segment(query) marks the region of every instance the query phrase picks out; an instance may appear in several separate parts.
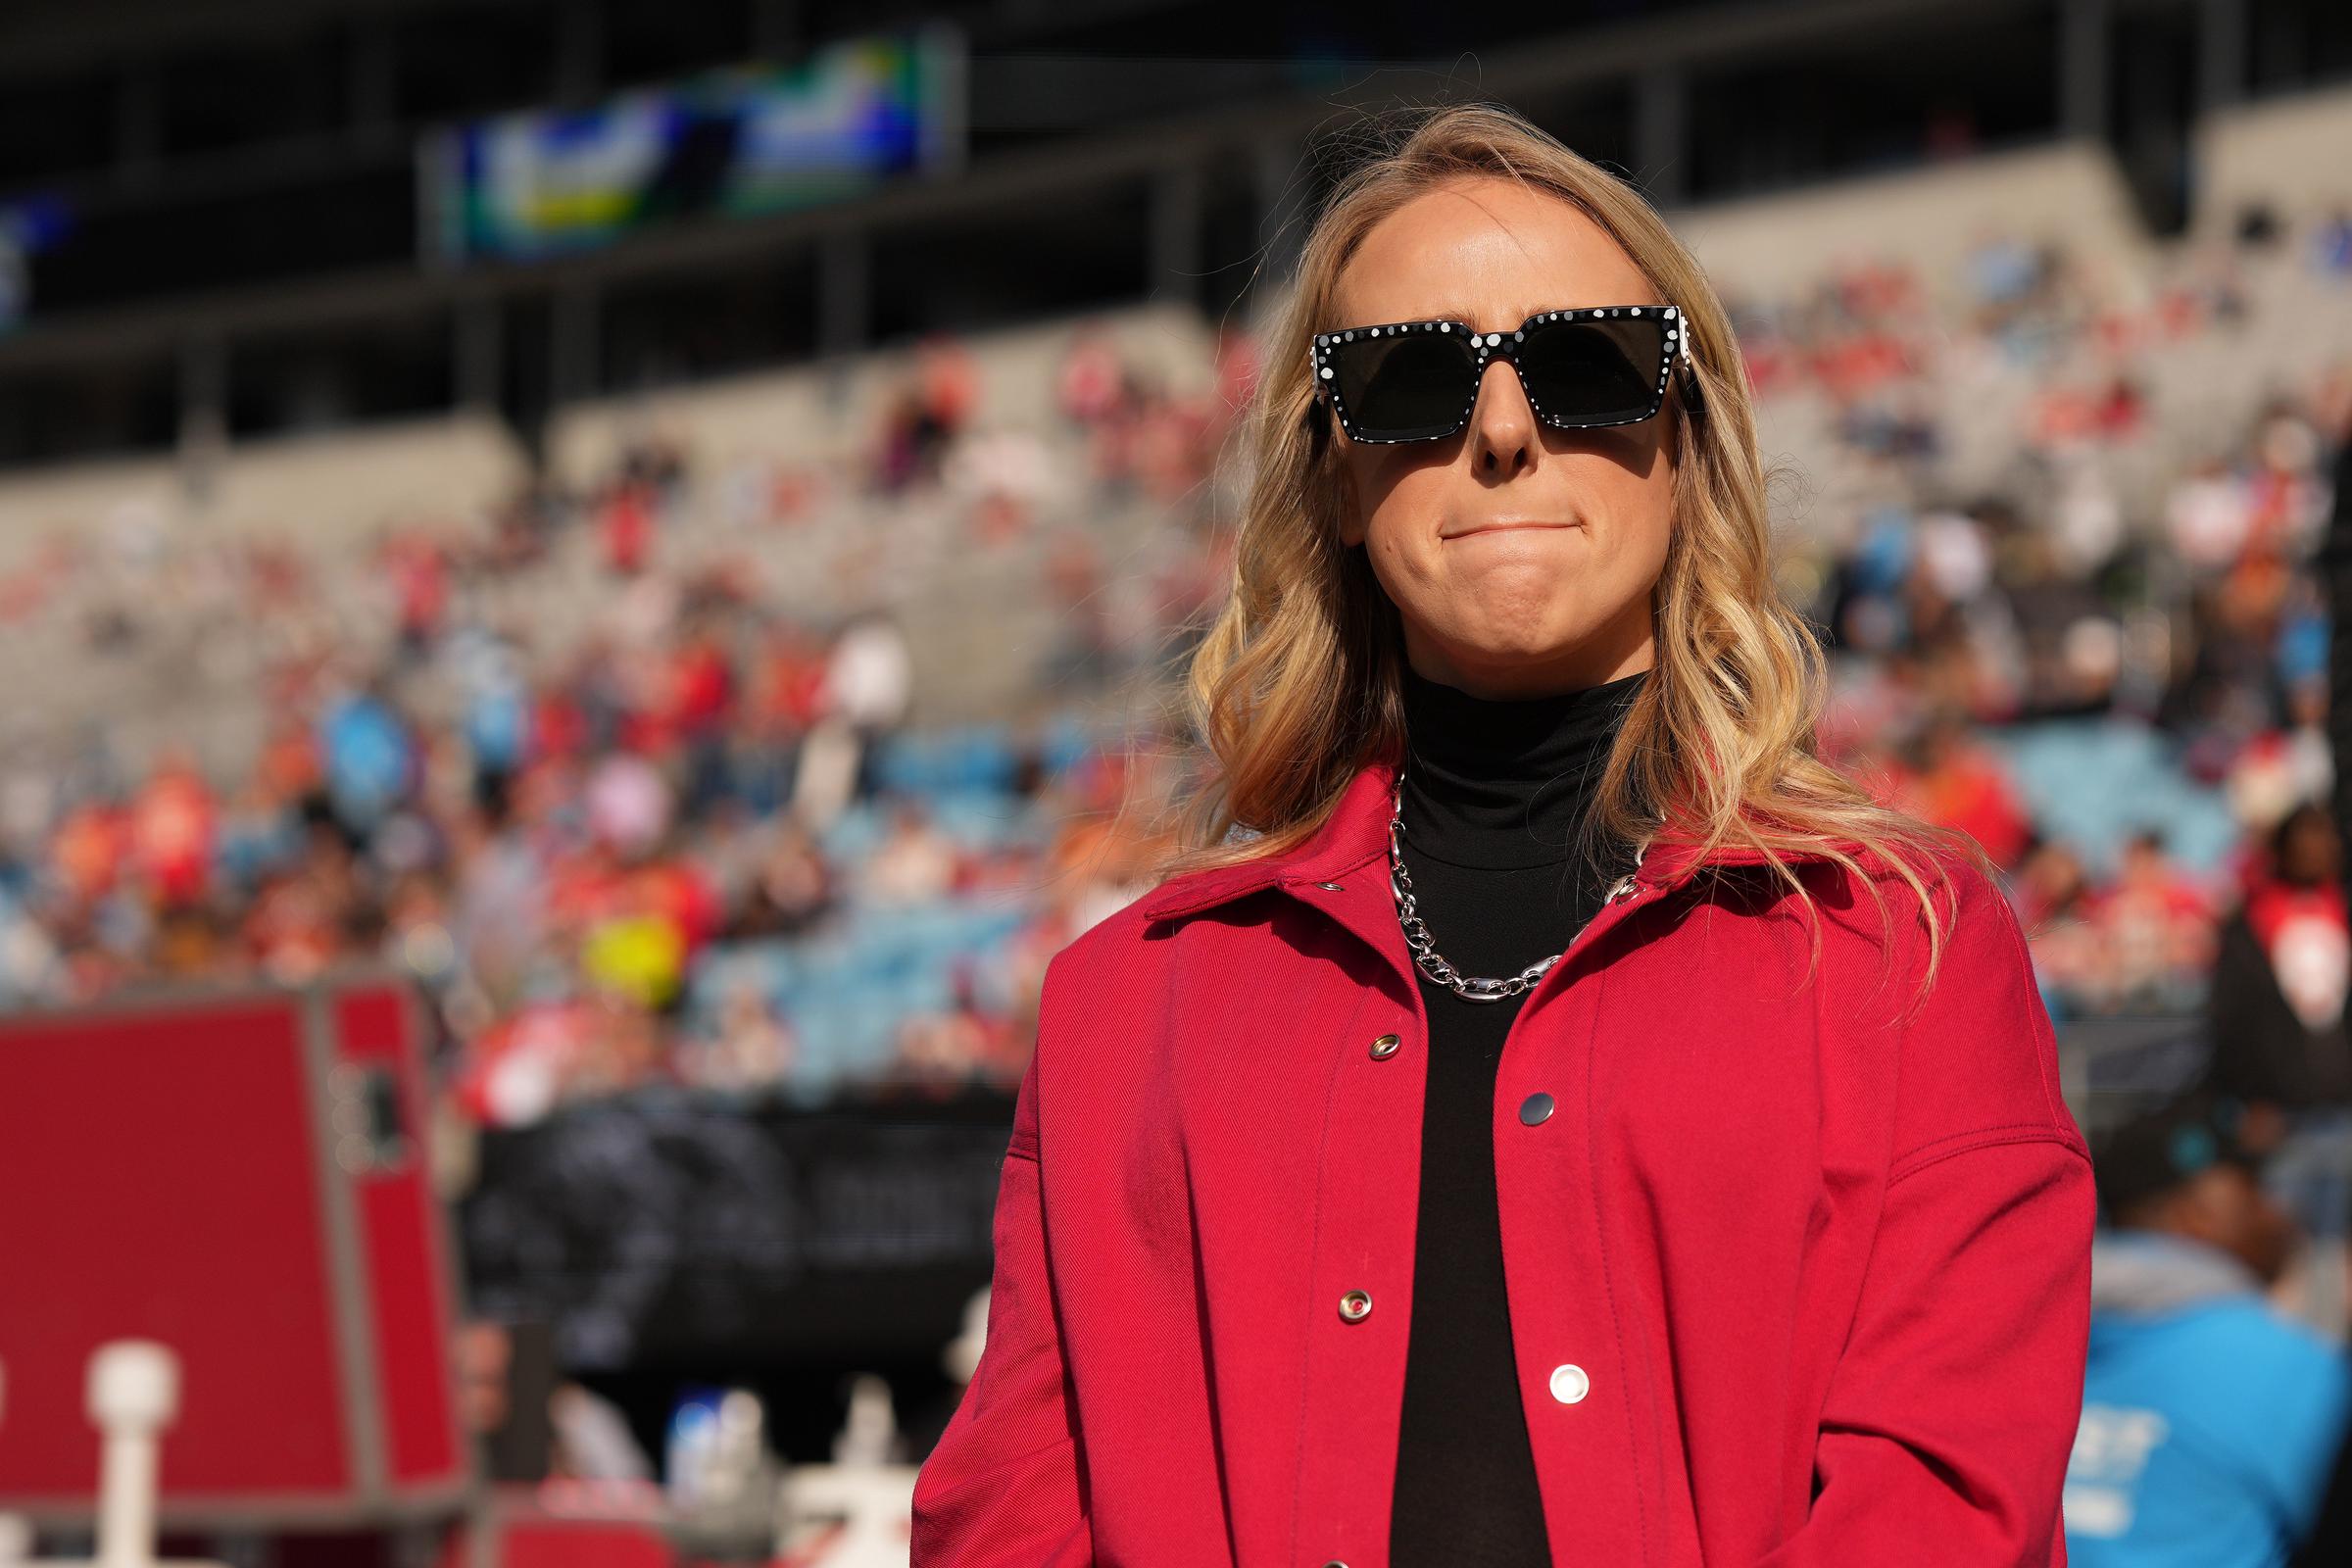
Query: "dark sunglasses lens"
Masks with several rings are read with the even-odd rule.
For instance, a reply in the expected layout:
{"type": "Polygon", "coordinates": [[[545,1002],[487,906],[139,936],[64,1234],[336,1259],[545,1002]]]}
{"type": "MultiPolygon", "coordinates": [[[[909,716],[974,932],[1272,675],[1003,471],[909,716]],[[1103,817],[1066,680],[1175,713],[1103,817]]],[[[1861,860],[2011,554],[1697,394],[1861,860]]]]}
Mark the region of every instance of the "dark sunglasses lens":
{"type": "Polygon", "coordinates": [[[1333,346],[1330,361],[1335,372],[1333,384],[1348,418],[1349,433],[1357,439],[1391,441],[1425,439],[1446,435],[1461,424],[1475,389],[1470,351],[1459,332],[1410,331],[1392,337],[1359,337],[1333,346]]]}
{"type": "Polygon", "coordinates": [[[1667,318],[1646,315],[1591,320],[1543,322],[1532,330],[1521,348],[1519,364],[1526,390],[1543,417],[1551,422],[1582,425],[1632,422],[1655,413],[1663,397],[1667,318]]]}

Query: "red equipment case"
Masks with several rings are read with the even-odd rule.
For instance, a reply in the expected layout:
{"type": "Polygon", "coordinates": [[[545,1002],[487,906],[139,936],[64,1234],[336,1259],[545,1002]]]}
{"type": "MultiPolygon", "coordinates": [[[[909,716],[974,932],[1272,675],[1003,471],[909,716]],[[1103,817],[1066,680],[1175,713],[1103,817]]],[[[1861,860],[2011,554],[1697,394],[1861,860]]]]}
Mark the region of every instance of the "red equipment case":
{"type": "Polygon", "coordinates": [[[456,1513],[475,1481],[475,1446],[461,1429],[451,1353],[459,1292],[455,1254],[424,1157],[428,1108],[419,998],[397,975],[340,971],[307,987],[186,992],[90,1008],[0,1015],[0,1351],[8,1396],[0,1415],[0,1507],[47,1524],[86,1520],[94,1507],[100,1444],[83,1411],[85,1363],[99,1344],[128,1336],[162,1341],[181,1358],[179,1417],[161,1440],[159,1516],[167,1525],[248,1529],[371,1524],[456,1513]]]}

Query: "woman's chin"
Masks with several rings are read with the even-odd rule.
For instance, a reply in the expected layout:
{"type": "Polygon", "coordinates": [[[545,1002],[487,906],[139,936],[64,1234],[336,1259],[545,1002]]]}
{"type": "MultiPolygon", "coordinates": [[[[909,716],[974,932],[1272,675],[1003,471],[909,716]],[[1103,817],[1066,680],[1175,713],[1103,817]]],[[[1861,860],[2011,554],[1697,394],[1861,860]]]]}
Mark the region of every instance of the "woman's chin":
{"type": "Polygon", "coordinates": [[[1546,621],[1482,625],[1465,638],[1459,662],[1490,674],[1547,666],[1580,642],[1573,629],[1546,621]]]}

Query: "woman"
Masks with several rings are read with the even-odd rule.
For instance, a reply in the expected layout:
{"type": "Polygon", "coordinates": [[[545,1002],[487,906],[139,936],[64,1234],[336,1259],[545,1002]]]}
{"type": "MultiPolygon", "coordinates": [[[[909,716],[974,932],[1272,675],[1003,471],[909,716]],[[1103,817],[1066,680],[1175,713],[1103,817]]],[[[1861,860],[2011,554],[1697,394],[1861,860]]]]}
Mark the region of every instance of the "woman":
{"type": "Polygon", "coordinates": [[[1343,181],[1313,226],[1254,411],[1255,462],[1230,603],[1193,659],[1190,690],[1215,767],[1170,877],[1054,957],[996,1204],[994,1284],[982,1363],[916,1483],[915,1568],[1528,1563],[1677,1566],[2062,1563],[2058,1501],[2082,1381],[2093,1196],[2085,1146],[2056,1091],[2054,1042],[2016,919],[1981,854],[1874,801],[1811,755],[1823,664],[1803,620],[1777,598],[1746,378],[1723,310],[1692,258],[1635,192],[1503,110],[1441,109],[1343,181]]]}

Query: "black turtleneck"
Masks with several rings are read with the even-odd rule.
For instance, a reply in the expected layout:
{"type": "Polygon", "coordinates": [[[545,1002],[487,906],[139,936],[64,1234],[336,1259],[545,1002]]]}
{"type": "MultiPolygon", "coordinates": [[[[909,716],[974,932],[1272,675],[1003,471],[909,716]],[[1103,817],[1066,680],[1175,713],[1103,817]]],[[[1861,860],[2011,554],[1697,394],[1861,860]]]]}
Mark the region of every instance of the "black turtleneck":
{"type": "MultiPolygon", "coordinates": [[[[1413,1300],[1390,1542],[1391,1568],[1526,1568],[1551,1562],[1513,1351],[1498,1227],[1493,1144],[1496,1075],[1506,1035],[1526,998],[1473,1004],[1417,970],[1429,1023],[1413,1300]]],[[[1564,693],[1529,699],[1483,699],[1407,668],[1402,679],[1407,737],[1401,811],[1404,865],[1437,952],[1467,976],[1503,979],[1563,949],[1598,907],[1608,882],[1632,866],[1630,853],[1611,853],[1595,872],[1577,835],[1617,731],[1648,671],[1564,693]]]]}

